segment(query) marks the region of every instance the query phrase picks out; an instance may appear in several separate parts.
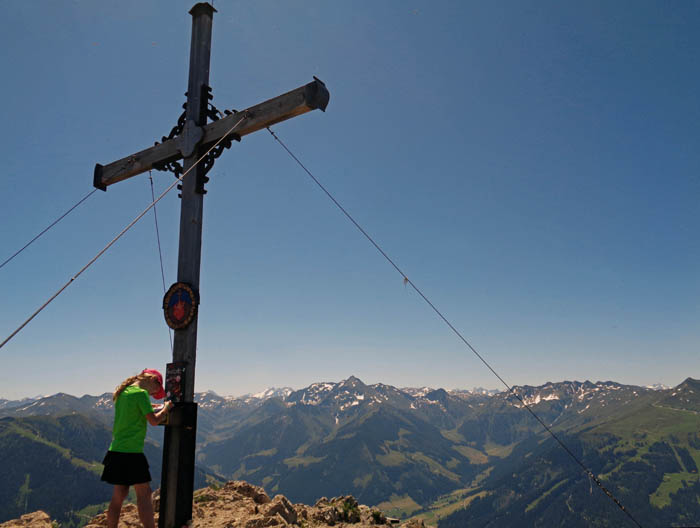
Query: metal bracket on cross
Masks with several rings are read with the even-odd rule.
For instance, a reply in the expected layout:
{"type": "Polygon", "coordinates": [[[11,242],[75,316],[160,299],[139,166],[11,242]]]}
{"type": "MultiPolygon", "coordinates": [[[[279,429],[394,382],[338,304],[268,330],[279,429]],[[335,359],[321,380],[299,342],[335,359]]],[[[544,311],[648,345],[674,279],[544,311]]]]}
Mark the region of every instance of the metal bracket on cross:
{"type": "MultiPolygon", "coordinates": [[[[239,141],[244,136],[286,120],[317,109],[325,111],[330,97],[329,92],[323,82],[314,77],[312,82],[279,96],[248,108],[241,112],[224,112],[225,116],[200,127],[203,134],[197,145],[201,149],[208,149],[220,139],[241,119],[242,114],[245,118],[228,137],[239,141]]],[[[104,191],[111,185],[152,169],[161,170],[172,170],[175,166],[170,164],[183,158],[181,150],[183,141],[178,138],[183,135],[187,124],[178,119],[178,123],[163,142],[106,165],[96,164],[94,174],[94,186],[104,191]]],[[[207,95],[207,115],[222,115],[214,107],[208,108],[208,93],[207,95]]],[[[219,156],[220,152],[212,157],[211,162],[219,156]]]]}
{"type": "MultiPolygon", "coordinates": [[[[162,136],[161,141],[175,140],[177,150],[183,158],[191,157],[204,136],[203,128],[192,121],[186,121],[187,102],[182,105],[184,110],[176,124],[171,130],[168,136],[162,136]]],[[[241,141],[240,135],[234,133],[228,136],[210,151],[206,155],[202,162],[204,170],[197,178],[196,193],[207,194],[204,185],[210,180],[206,175],[213,166],[215,160],[227,149],[231,147],[233,140],[241,141]]],[[[211,101],[213,97],[211,87],[204,85],[202,89],[202,96],[199,101],[206,101],[207,105],[201,114],[213,122],[237,112],[226,110],[224,114],[216,108],[211,101]]],[[[179,161],[153,163],[153,170],[172,172],[177,179],[184,172],[182,165],[179,161]]],[[[156,147],[161,143],[155,142],[156,147]]],[[[181,191],[181,184],[177,188],[181,191]]]]}

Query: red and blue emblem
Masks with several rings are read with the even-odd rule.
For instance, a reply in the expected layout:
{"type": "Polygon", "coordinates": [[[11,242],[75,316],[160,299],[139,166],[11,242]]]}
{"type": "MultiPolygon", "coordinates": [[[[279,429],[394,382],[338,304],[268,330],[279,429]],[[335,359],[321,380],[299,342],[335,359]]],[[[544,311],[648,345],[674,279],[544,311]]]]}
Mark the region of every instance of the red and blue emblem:
{"type": "Polygon", "coordinates": [[[196,313],[198,301],[197,296],[189,285],[185,283],[179,282],[172,285],[169,289],[164,298],[163,303],[164,314],[166,322],[171,329],[182,329],[189,325],[196,313]]]}

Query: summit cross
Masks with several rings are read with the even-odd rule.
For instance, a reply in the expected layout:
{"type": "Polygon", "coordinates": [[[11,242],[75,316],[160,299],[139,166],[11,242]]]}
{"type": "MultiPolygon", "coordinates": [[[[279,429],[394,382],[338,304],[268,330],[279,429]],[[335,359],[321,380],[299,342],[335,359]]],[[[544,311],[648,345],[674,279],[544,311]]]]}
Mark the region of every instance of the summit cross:
{"type": "MultiPolygon", "coordinates": [[[[194,294],[193,303],[198,303],[199,295],[204,187],[208,180],[206,174],[225,148],[230,147],[232,140],[240,141],[242,137],[280,122],[316,109],[325,110],[329,100],[329,93],[323,82],[315,78],[313,82],[239,112],[226,112],[225,118],[210,103],[209,73],[213,14],[217,11],[207,2],[195,4],[189,13],[193,16],[190,56],[189,78],[185,111],[169,135],[153,146],[106,165],[96,164],[93,185],[105,192],[108,186],[153,169],[171,171],[182,178],[179,247],[177,281],[188,285],[194,294]]],[[[159,528],[178,528],[191,524],[193,495],[197,405],[194,401],[194,377],[196,357],[197,315],[196,310],[189,324],[174,331],[173,362],[185,366],[181,403],[176,403],[165,431],[161,485],[159,528]]]]}

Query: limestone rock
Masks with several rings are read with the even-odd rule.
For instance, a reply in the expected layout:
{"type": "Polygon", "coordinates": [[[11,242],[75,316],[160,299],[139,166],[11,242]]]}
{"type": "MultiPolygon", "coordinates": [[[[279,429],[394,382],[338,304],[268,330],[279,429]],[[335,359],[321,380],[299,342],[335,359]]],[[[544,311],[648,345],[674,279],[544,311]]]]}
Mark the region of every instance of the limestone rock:
{"type": "Polygon", "coordinates": [[[330,504],[328,498],[326,497],[322,497],[318,499],[314,506],[318,508],[321,507],[327,506],[330,504]]]}
{"type": "Polygon", "coordinates": [[[251,498],[256,504],[263,504],[267,503],[271,500],[262,487],[256,486],[243,481],[230,481],[223,487],[227,491],[233,491],[245,497],[251,498]]]}
{"type": "Polygon", "coordinates": [[[297,524],[298,515],[294,507],[286,497],[282,495],[276,495],[271,502],[265,505],[264,514],[267,517],[273,517],[278,515],[284,519],[287,524],[297,524]]]}
{"type": "MultiPolygon", "coordinates": [[[[262,488],[243,481],[231,481],[220,487],[214,486],[195,491],[193,498],[193,517],[191,528],[322,528],[330,526],[341,528],[377,528],[377,525],[386,523],[386,516],[377,510],[359,504],[355,498],[349,495],[329,499],[324,497],[311,506],[300,504],[292,504],[284,495],[277,495],[271,499],[262,488]]],[[[16,520],[0,524],[0,528],[52,528],[51,518],[43,512],[36,512],[16,520]]],[[[136,504],[123,504],[118,528],[141,528],[136,504]]],[[[85,528],[107,528],[106,511],[93,518],[85,528]]],[[[152,496],[157,520],[160,503],[160,496],[158,490],[152,496]]],[[[403,528],[425,528],[421,522],[417,524],[406,524],[403,528]]]]}
{"type": "Polygon", "coordinates": [[[0,528],[52,528],[52,522],[48,514],[42,511],[37,511],[35,512],[23,515],[18,519],[0,523],[0,528]]]}
{"type": "Polygon", "coordinates": [[[425,528],[424,522],[421,520],[416,519],[412,519],[407,522],[401,525],[401,528],[425,528]]]}
{"type": "MultiPolygon", "coordinates": [[[[138,518],[138,512],[135,504],[123,504],[120,517],[119,528],[141,528],[142,526],[138,518]]],[[[107,515],[105,511],[92,519],[84,528],[100,528],[107,527],[107,515]]]]}
{"type": "Polygon", "coordinates": [[[320,524],[330,526],[334,526],[339,520],[339,512],[335,507],[331,506],[324,507],[315,508],[315,510],[312,514],[311,519],[317,523],[315,524],[320,524]]]}

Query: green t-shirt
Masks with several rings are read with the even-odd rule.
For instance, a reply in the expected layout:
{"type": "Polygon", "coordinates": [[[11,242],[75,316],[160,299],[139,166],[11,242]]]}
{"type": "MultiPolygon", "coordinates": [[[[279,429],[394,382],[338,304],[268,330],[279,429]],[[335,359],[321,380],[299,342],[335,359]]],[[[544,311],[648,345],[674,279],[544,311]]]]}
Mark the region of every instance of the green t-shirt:
{"type": "Polygon", "coordinates": [[[143,453],[144,440],[146,435],[147,425],[146,415],[153,412],[148,392],[137,386],[128,386],[119,396],[115,404],[115,414],[112,440],[109,450],[118,452],[133,453],[143,453]]]}

